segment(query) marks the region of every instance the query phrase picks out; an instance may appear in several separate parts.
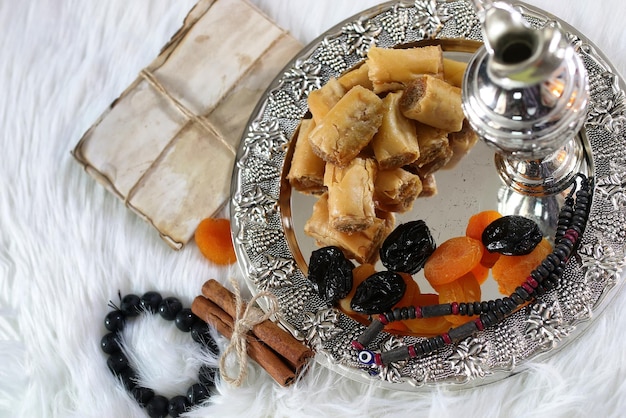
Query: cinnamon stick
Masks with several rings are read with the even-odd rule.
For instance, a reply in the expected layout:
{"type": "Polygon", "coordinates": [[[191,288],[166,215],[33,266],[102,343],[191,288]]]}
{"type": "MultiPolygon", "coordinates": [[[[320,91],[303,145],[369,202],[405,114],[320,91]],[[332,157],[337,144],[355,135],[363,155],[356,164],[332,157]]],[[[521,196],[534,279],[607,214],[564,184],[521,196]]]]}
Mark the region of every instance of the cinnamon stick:
{"type": "MultiPolygon", "coordinates": [[[[250,334],[246,335],[248,355],[264,369],[277,382],[283,386],[287,386],[295,380],[296,376],[296,371],[281,358],[270,348],[250,334]]],[[[232,338],[234,323],[233,318],[218,306],[202,296],[197,296],[193,302],[191,308],[193,313],[200,318],[216,328],[218,332],[228,338],[232,338]]]]}
{"type": "MultiPolygon", "coordinates": [[[[301,368],[309,358],[313,356],[313,351],[308,347],[270,320],[267,320],[253,327],[252,333],[284,358],[296,369],[301,368]]],[[[233,318],[236,317],[236,308],[235,295],[214,279],[206,281],[202,288],[202,292],[205,297],[220,307],[233,318]]]]}

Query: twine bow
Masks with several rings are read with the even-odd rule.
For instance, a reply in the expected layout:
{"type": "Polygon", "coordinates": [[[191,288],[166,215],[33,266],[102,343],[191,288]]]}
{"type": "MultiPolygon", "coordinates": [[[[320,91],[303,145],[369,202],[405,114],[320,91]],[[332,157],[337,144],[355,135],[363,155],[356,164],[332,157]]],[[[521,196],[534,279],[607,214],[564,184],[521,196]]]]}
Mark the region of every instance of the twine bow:
{"type": "Polygon", "coordinates": [[[223,380],[237,387],[244,381],[248,374],[247,335],[250,330],[255,326],[270,318],[274,314],[278,312],[278,303],[276,297],[272,294],[266,291],[256,294],[248,303],[244,311],[243,308],[243,302],[240,291],[239,285],[236,280],[230,279],[234,289],[236,313],[231,340],[219,359],[220,374],[223,380]],[[233,351],[236,356],[239,369],[236,377],[231,377],[227,372],[225,367],[227,358],[233,351]],[[260,297],[265,297],[269,300],[268,311],[264,313],[262,310],[253,306],[260,297]]]}

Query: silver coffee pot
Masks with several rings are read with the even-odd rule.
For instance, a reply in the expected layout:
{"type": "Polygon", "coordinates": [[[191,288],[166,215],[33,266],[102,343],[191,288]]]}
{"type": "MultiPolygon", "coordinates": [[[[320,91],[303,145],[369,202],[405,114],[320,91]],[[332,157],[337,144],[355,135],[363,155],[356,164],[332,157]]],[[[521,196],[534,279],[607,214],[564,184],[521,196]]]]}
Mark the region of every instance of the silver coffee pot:
{"type": "Polygon", "coordinates": [[[532,28],[516,7],[501,1],[474,1],[474,6],[482,24],[484,44],[469,62],[463,85],[463,107],[468,121],[482,139],[496,150],[495,161],[498,173],[509,188],[525,196],[551,196],[564,190],[578,171],[584,170],[584,151],[579,132],[585,120],[589,93],[587,74],[582,61],[564,34],[557,26],[549,24],[541,28],[532,28]]]}

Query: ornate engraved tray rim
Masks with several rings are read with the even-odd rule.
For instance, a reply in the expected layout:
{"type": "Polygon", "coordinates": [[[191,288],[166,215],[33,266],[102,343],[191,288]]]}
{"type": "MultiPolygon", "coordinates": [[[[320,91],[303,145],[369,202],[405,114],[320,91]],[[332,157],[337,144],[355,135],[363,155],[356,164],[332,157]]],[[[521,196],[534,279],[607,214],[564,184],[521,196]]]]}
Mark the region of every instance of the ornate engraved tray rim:
{"type": "MultiPolygon", "coordinates": [[[[288,143],[307,111],[306,98],[309,92],[320,87],[329,77],[337,75],[362,61],[370,45],[388,46],[452,38],[481,41],[480,27],[469,1],[417,0],[412,2],[391,1],[369,9],[337,25],[316,39],[292,60],[271,84],[254,111],[244,132],[233,173],[231,191],[231,216],[233,237],[240,266],[252,293],[267,290],[278,298],[281,310],[278,321],[295,336],[303,340],[317,351],[316,359],[333,370],[360,381],[404,390],[412,390],[444,384],[462,387],[489,383],[520,372],[528,361],[551,355],[579,336],[616,293],[622,282],[621,272],[626,260],[624,244],[626,236],[626,112],[625,85],[604,55],[574,28],[541,10],[519,3],[525,17],[532,25],[561,25],[583,59],[589,75],[591,99],[584,130],[589,142],[595,184],[589,221],[576,258],[570,260],[562,281],[557,288],[508,318],[496,328],[484,330],[459,343],[428,356],[379,368],[360,365],[349,343],[365,328],[337,310],[326,307],[311,289],[287,243],[284,230],[291,227],[280,213],[281,176],[288,143]]],[[[416,341],[420,337],[400,337],[382,333],[373,344],[386,349],[416,341]]]]}

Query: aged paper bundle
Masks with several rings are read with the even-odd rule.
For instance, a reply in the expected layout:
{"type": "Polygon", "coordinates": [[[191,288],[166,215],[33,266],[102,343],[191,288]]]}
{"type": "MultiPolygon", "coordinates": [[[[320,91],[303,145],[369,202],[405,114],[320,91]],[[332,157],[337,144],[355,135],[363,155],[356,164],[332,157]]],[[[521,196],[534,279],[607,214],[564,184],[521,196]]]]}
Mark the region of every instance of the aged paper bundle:
{"type": "Polygon", "coordinates": [[[296,40],[244,0],[200,0],[188,15],[182,27],[164,47],[159,55],[111,105],[84,135],[73,151],[74,156],[87,172],[123,201],[132,210],[156,228],[163,239],[173,248],[180,249],[189,241],[201,219],[215,215],[225,204],[229,196],[231,173],[237,149],[245,124],[262,93],[281,69],[302,47],[296,40]]]}

